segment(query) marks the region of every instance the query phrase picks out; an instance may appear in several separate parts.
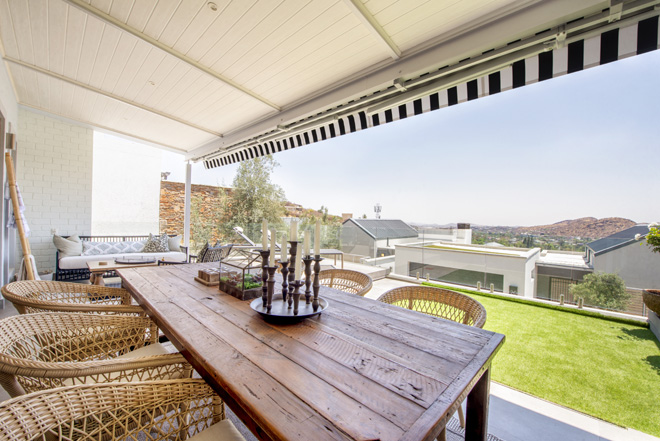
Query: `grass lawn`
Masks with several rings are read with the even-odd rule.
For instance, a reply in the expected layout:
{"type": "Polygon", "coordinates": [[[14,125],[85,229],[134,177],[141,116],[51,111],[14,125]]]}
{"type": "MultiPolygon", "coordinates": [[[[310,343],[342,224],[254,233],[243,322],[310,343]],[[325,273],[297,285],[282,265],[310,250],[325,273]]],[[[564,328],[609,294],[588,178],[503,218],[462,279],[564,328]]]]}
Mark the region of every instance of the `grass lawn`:
{"type": "Polygon", "coordinates": [[[493,362],[492,380],[547,400],[585,413],[621,426],[632,428],[656,436],[660,436],[660,345],[648,328],[552,309],[484,296],[471,292],[463,291],[483,304],[487,311],[485,329],[506,335],[506,341],[493,362]]]}

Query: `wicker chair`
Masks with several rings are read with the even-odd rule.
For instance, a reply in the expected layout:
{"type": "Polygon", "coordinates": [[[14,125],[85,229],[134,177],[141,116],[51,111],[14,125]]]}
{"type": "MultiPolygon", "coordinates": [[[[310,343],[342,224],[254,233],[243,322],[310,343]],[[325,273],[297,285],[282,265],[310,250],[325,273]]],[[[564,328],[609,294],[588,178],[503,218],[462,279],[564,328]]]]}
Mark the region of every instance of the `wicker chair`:
{"type": "Polygon", "coordinates": [[[155,380],[190,377],[193,370],[182,355],[163,345],[157,343],[158,328],[150,318],[133,316],[68,313],[39,313],[13,316],[0,321],[0,385],[13,397],[32,392],[67,385],[97,383],[114,381],[155,380]]]}
{"type": "MultiPolygon", "coordinates": [[[[450,290],[426,286],[414,285],[395,288],[386,292],[379,297],[378,301],[398,306],[467,325],[483,328],[487,316],[485,308],[477,301],[466,295],[450,290]]],[[[464,415],[461,407],[458,407],[458,414],[461,427],[465,427],[464,415]]]]}
{"type": "Polygon", "coordinates": [[[3,296],[13,304],[20,314],[51,311],[141,315],[146,315],[139,305],[131,305],[131,296],[129,292],[120,288],[112,288],[101,286],[66,282],[44,281],[19,281],[5,285],[2,289],[3,296]]]}
{"type": "Polygon", "coordinates": [[[356,271],[340,269],[329,269],[320,271],[319,276],[319,280],[321,285],[336,289],[361,296],[365,296],[369,292],[373,285],[372,279],[369,275],[356,271]]]}
{"type": "Polygon", "coordinates": [[[211,247],[207,244],[200,252],[198,256],[192,255],[190,257],[190,262],[198,263],[215,262],[219,262],[225,259],[229,254],[233,248],[233,244],[218,246],[211,247]]]}
{"type": "Polygon", "coordinates": [[[0,404],[0,440],[17,441],[56,439],[64,441],[120,440],[135,441],[145,439],[157,441],[186,439],[190,441],[212,440],[217,441],[245,441],[230,420],[225,419],[224,404],[209,386],[201,378],[169,381],[152,381],[133,383],[118,383],[74,386],[38,392],[9,400],[0,404]]]}

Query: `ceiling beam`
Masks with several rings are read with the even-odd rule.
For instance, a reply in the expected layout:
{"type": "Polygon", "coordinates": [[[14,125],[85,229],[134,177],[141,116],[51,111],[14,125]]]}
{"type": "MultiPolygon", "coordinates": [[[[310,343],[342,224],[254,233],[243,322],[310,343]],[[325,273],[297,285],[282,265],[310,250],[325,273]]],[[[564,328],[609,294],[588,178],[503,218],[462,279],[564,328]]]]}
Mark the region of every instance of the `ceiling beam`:
{"type": "Polygon", "coordinates": [[[135,102],[111,93],[102,90],[92,86],[67,77],[59,74],[5,55],[3,58],[5,61],[31,70],[85,89],[94,92],[136,108],[155,114],[195,129],[205,132],[222,139],[223,134],[195,124],[172,115],[162,112],[158,110],[135,102]]]}
{"type": "Polygon", "coordinates": [[[196,69],[201,71],[214,78],[278,111],[282,109],[277,105],[249,89],[209,68],[153,38],[131,27],[108,14],[95,8],[82,0],[63,0],[67,3],[123,31],[128,33],[165,52],[175,57],[196,69]]]}
{"type": "Polygon", "coordinates": [[[349,8],[354,15],[358,17],[365,27],[367,27],[371,33],[382,45],[390,53],[390,57],[395,60],[400,59],[402,52],[383,28],[368,10],[361,0],[344,0],[344,2],[349,8]]]}

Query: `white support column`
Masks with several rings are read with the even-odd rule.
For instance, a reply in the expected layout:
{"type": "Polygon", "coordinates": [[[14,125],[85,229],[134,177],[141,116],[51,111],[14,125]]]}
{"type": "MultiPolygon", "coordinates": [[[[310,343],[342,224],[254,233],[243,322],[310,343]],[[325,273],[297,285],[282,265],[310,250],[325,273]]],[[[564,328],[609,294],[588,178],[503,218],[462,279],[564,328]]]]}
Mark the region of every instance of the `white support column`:
{"type": "Polygon", "coordinates": [[[192,166],[189,160],[186,164],[186,171],[184,211],[184,245],[188,250],[189,255],[190,253],[190,233],[191,211],[191,188],[192,166]]]}

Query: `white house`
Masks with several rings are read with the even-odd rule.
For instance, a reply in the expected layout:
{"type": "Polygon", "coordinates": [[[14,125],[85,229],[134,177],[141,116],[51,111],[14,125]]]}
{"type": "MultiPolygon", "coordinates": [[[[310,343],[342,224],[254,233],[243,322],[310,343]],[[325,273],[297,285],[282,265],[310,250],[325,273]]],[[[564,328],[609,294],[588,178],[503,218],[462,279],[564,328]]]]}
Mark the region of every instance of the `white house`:
{"type": "Polygon", "coordinates": [[[449,283],[475,287],[479,284],[484,288],[490,288],[492,283],[494,291],[520,295],[526,297],[534,297],[534,275],[536,263],[540,257],[541,250],[537,248],[527,249],[504,247],[489,247],[474,245],[438,243],[434,244],[422,243],[396,245],[395,264],[395,274],[411,276],[428,277],[432,280],[449,283]]]}

